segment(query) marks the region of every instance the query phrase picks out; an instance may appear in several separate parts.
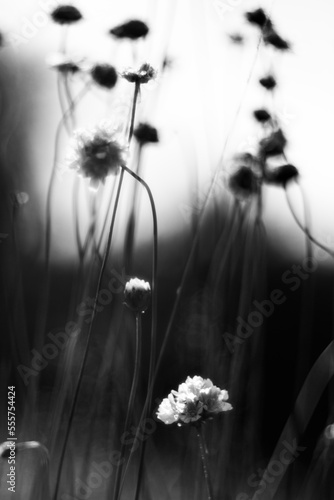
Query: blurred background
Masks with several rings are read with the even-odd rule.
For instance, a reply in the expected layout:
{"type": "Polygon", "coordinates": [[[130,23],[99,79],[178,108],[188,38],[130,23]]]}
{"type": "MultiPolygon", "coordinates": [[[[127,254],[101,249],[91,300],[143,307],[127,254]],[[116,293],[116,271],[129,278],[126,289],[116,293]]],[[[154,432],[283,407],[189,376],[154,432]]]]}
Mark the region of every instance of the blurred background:
{"type": "MultiPolygon", "coordinates": [[[[229,390],[234,411],[206,425],[216,498],[245,500],[254,496],[257,488],[248,480],[252,474],[258,483],[290,416],[294,422],[295,435],[305,450],[280,478],[276,493],[269,493],[269,485],[262,494],[279,499],[311,498],[320,479],[325,485],[320,498],[330,498],[333,443],[323,429],[333,423],[332,387],[328,385],[334,365],[331,356],[308,385],[302,405],[294,412],[297,397],[313,365],[333,338],[333,258],[314,244],[312,266],[308,266],[304,234],[297,225],[287,203],[285,190],[302,225],[305,214],[300,188],[293,183],[287,187],[263,186],[262,231],[258,229],[252,217],[254,207],[245,203],[240,216],[227,183],[236,153],[254,153],[264,130],[252,117],[253,109],[267,107],[277,118],[288,140],[285,152],[289,163],[296,165],[307,206],[309,230],[316,239],[334,250],[332,141],[333,87],[334,6],[330,0],[317,1],[186,0],[92,1],[84,0],[75,3],[84,19],[70,28],[66,40],[68,54],[86,64],[111,63],[119,72],[147,61],[159,71],[156,79],[141,89],[136,120],[149,122],[159,131],[159,143],[148,145],[142,154],[141,174],[152,190],[157,209],[159,234],[157,351],[161,348],[189,254],[194,247],[177,312],[162,357],[153,392],[154,408],[189,375],[200,375],[229,390]],[[228,334],[235,335],[240,317],[246,321],[256,302],[268,301],[278,288],[286,299],[254,327],[250,340],[230,346],[228,334]],[[291,43],[291,50],[284,52],[263,45],[257,29],[246,21],[244,13],[261,7],[269,14],[282,37],[291,43]],[[113,39],[107,31],[128,19],[141,19],[151,28],[147,37],[134,44],[113,39]],[[257,80],[270,72],[279,82],[274,94],[263,91],[257,80]]],[[[47,447],[50,459],[44,460],[43,449],[26,449],[17,455],[17,498],[49,499],[54,489],[66,423],[84,349],[88,325],[81,311],[95,292],[100,260],[85,261],[82,290],[76,290],[78,261],[72,200],[77,176],[66,167],[71,138],[63,131],[58,143],[52,204],[52,231],[47,305],[43,301],[47,193],[54,160],[56,129],[62,117],[57,88],[57,70],[50,66],[62,40],[61,27],[52,21],[49,14],[59,3],[49,0],[2,0],[0,30],[3,36],[0,57],[0,195],[1,321],[1,441],[7,441],[6,405],[7,386],[16,385],[16,422],[18,442],[37,441],[47,447]],[[70,320],[80,325],[81,333],[70,338],[65,350],[48,361],[39,375],[24,379],[17,366],[31,367],[33,357],[48,341],[47,333],[61,333],[70,320]]],[[[118,293],[97,317],[64,466],[59,498],[111,498],[114,482],[112,473],[97,487],[87,486],[94,463],[103,463],[119,445],[132,379],[134,358],[133,315],[122,307],[122,293],[118,293]]],[[[192,477],[201,477],[201,466],[191,429],[165,426],[158,421],[147,445],[141,498],[174,499],[205,498],[205,483],[192,477]]],[[[130,274],[151,281],[152,229],[150,206],[143,193],[136,224],[135,249],[131,270],[124,263],[124,233],[135,183],[128,178],[123,189],[108,266],[108,280],[114,277],[122,289],[130,274]]],[[[115,126],[129,117],[133,88],[122,79],[111,92],[93,85],[76,110],[77,126],[86,128],[107,119],[115,126]]],[[[133,425],[137,424],[146,394],[150,341],[150,312],[143,319],[143,357],[133,425]]],[[[89,230],[91,194],[83,180],[77,201],[82,234],[89,230]]],[[[126,477],[123,498],[132,498],[139,458],[135,454],[126,477]]],[[[72,95],[78,95],[89,76],[70,75],[72,95]]],[[[108,179],[99,201],[105,210],[115,179],[108,179]]],[[[6,474],[7,460],[1,464],[1,498],[7,499],[6,474]]],[[[128,166],[135,166],[136,149],[131,147],[128,166]]]]}

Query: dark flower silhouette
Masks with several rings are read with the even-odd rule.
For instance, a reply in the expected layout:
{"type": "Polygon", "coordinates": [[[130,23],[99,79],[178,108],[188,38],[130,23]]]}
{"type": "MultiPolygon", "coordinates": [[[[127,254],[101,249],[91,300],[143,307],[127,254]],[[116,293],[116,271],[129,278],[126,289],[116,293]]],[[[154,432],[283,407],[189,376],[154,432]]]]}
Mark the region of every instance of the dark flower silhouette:
{"type": "Polygon", "coordinates": [[[116,85],[118,77],[117,73],[115,69],[112,65],[106,64],[99,64],[92,67],[91,73],[93,80],[99,85],[108,89],[112,88],[116,85]]]}
{"type": "Polygon", "coordinates": [[[108,32],[116,38],[122,39],[127,38],[131,40],[136,40],[140,38],[146,37],[149,32],[149,28],[148,28],[147,24],[142,21],[138,20],[131,20],[114,28],[113,28],[108,32]]]}
{"type": "Polygon", "coordinates": [[[261,123],[265,123],[271,120],[271,116],[269,112],[265,109],[258,109],[254,111],[253,114],[256,120],[261,123]]]}
{"type": "Polygon", "coordinates": [[[72,24],[82,19],[82,15],[79,10],[75,7],[71,5],[63,5],[54,9],[51,14],[53,21],[59,24],[72,24]]]}
{"type": "Polygon", "coordinates": [[[269,75],[265,77],[259,79],[259,83],[266,89],[268,90],[272,90],[276,87],[277,83],[275,79],[272,75],[269,75]]]}
{"type": "Polygon", "coordinates": [[[159,142],[159,139],[157,129],[146,123],[140,123],[136,128],[134,131],[134,135],[137,140],[139,144],[143,145],[149,143],[155,143],[159,142]]]}

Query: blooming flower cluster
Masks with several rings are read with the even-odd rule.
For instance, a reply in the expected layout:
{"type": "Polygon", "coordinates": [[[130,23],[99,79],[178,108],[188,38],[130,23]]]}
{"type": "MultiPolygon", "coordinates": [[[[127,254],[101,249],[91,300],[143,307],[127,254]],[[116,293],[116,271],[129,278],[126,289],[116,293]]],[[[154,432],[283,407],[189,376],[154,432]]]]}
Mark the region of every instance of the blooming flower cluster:
{"type": "Polygon", "coordinates": [[[124,160],[124,148],[120,143],[114,130],[105,122],[94,128],[78,130],[75,134],[72,146],[72,150],[68,160],[69,168],[77,171],[79,175],[90,179],[90,183],[93,188],[97,188],[101,182],[104,183],[107,176],[112,174],[116,175],[120,167],[124,160]]]}
{"type": "Polygon", "coordinates": [[[157,417],[166,424],[178,423],[179,425],[203,421],[219,413],[233,409],[231,404],[227,402],[228,398],[228,392],[213,385],[211,379],[204,379],[198,375],[193,377],[188,377],[184,383],[180,384],[177,391],[173,390],[162,402],[159,407],[157,413],[157,417]]]}

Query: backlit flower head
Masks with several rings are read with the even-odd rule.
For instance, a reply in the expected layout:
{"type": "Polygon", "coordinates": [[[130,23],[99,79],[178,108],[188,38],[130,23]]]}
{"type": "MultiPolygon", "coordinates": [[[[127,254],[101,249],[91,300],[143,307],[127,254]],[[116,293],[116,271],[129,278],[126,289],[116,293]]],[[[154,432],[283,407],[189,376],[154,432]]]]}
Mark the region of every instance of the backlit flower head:
{"type": "Polygon", "coordinates": [[[149,28],[148,28],[147,24],[142,21],[138,20],[131,20],[115,27],[108,32],[116,38],[122,39],[127,38],[131,40],[136,40],[140,38],[146,37],[149,32],[149,28]]]}
{"type": "Polygon", "coordinates": [[[101,182],[104,183],[107,176],[117,174],[120,166],[124,161],[124,155],[125,149],[121,144],[115,131],[111,128],[109,124],[103,123],[98,126],[91,129],[83,129],[75,132],[71,153],[68,159],[69,168],[77,170],[79,175],[86,178],[90,178],[90,183],[93,188],[98,187],[101,182]]]}
{"type": "Polygon", "coordinates": [[[159,138],[158,133],[156,128],[146,123],[140,123],[136,128],[134,131],[134,135],[139,144],[142,145],[149,143],[155,143],[159,142],[159,138]]]}
{"type": "Polygon", "coordinates": [[[276,156],[284,153],[284,149],[287,143],[287,141],[281,129],[278,129],[270,134],[269,136],[264,139],[260,141],[260,151],[261,155],[266,156],[264,157],[276,156]]]}
{"type": "Polygon", "coordinates": [[[241,34],[237,33],[232,33],[228,35],[231,42],[237,45],[242,45],[244,42],[244,38],[241,34]]]}
{"type": "Polygon", "coordinates": [[[184,383],[180,384],[177,391],[173,390],[168,397],[163,400],[158,409],[157,416],[160,420],[166,424],[178,423],[178,425],[189,424],[204,421],[222,412],[232,410],[231,404],[227,402],[228,398],[228,392],[213,385],[211,379],[204,379],[198,375],[193,377],[188,377],[184,383]]]}
{"type": "Polygon", "coordinates": [[[238,170],[230,176],[229,181],[229,187],[236,198],[244,200],[248,198],[256,193],[258,188],[258,183],[257,178],[252,169],[249,166],[243,165],[238,168],[238,170]]]}
{"type": "Polygon", "coordinates": [[[82,19],[82,15],[79,10],[75,7],[71,5],[64,5],[56,7],[53,11],[52,10],[51,16],[54,22],[64,25],[65,24],[72,24],[82,19]]]}
{"type": "Polygon", "coordinates": [[[268,27],[272,25],[272,24],[269,18],[262,8],[258,8],[258,9],[246,13],[245,16],[248,22],[257,26],[260,28],[268,27]]]}
{"type": "Polygon", "coordinates": [[[272,28],[267,29],[266,28],[264,32],[263,39],[264,43],[272,46],[278,50],[285,51],[290,49],[290,43],[285,40],[271,27],[272,28]]]}
{"type": "Polygon", "coordinates": [[[286,164],[281,166],[277,167],[270,171],[266,173],[265,180],[267,183],[285,187],[287,183],[291,180],[298,179],[299,175],[298,169],[292,164],[286,164]]]}
{"type": "Polygon", "coordinates": [[[146,311],[150,304],[151,300],[151,288],[149,283],[137,278],[132,278],[126,283],[124,291],[124,304],[133,311],[138,313],[142,313],[146,311]]]}
{"type": "Polygon", "coordinates": [[[91,75],[95,83],[99,85],[108,89],[112,89],[117,83],[118,75],[115,69],[112,65],[108,64],[96,64],[91,70],[91,75]]]}
{"type": "Polygon", "coordinates": [[[145,84],[156,77],[156,71],[150,64],[146,63],[143,63],[137,71],[131,70],[133,69],[126,70],[123,72],[121,76],[131,83],[145,84]]]}
{"type": "Polygon", "coordinates": [[[269,75],[265,77],[259,79],[259,83],[266,89],[268,90],[272,90],[276,87],[277,83],[275,79],[272,75],[269,75]]]}
{"type": "Polygon", "coordinates": [[[269,112],[265,109],[258,109],[254,111],[253,114],[256,120],[261,123],[266,123],[271,120],[271,116],[269,112]]]}
{"type": "Polygon", "coordinates": [[[81,66],[80,66],[83,61],[82,59],[76,59],[63,54],[64,53],[56,53],[49,56],[46,61],[50,68],[58,71],[64,74],[73,74],[77,73],[81,70],[81,66]]]}

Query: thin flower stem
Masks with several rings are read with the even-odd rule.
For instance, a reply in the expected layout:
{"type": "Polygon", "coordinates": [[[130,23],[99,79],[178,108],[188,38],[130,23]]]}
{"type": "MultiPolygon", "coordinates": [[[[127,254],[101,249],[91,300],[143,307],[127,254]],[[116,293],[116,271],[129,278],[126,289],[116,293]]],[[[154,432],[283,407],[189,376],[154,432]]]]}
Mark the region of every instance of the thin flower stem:
{"type": "Polygon", "coordinates": [[[334,252],[325,245],[320,242],[315,238],[313,236],[310,232],[308,228],[303,226],[303,225],[299,220],[295,212],[289,197],[287,189],[285,189],[286,199],[292,216],[298,226],[304,233],[310,241],[323,250],[329,255],[334,258],[334,252]]]}
{"type": "MultiPolygon", "coordinates": [[[[125,257],[124,259],[126,268],[131,275],[132,267],[132,258],[134,241],[135,233],[136,217],[138,198],[138,183],[135,183],[134,191],[133,196],[133,201],[130,214],[127,225],[125,239],[124,249],[125,257]]],[[[137,161],[137,174],[140,175],[141,157],[142,150],[142,146],[139,146],[137,161]]]]}
{"type": "Polygon", "coordinates": [[[209,467],[206,443],[203,428],[204,427],[200,424],[196,427],[196,431],[198,439],[200,453],[202,462],[203,470],[204,475],[206,483],[208,498],[208,500],[214,500],[213,489],[210,476],[209,467]]]}
{"type": "MultiPolygon", "coordinates": [[[[128,405],[126,417],[124,427],[124,433],[127,430],[132,418],[136,393],[138,385],[140,366],[141,355],[142,331],[142,313],[136,313],[136,335],[135,362],[133,378],[132,383],[128,405]]],[[[122,474],[122,465],[124,461],[126,443],[122,439],[122,444],[120,454],[120,459],[119,461],[120,465],[117,469],[117,473],[115,483],[115,490],[114,497],[116,500],[119,499],[122,474]]]]}
{"type": "MultiPolygon", "coordinates": [[[[140,419],[139,428],[142,422],[145,418],[151,406],[152,398],[152,394],[154,383],[155,362],[156,354],[156,337],[157,315],[157,272],[158,250],[158,228],[157,217],[154,199],[150,188],[144,180],[125,166],[121,167],[143,185],[146,190],[150,200],[153,220],[153,247],[152,270],[152,280],[151,284],[152,298],[151,333],[151,343],[147,395],[142,414],[140,419]]],[[[133,451],[132,447],[122,480],[119,495],[121,495],[123,485],[133,451]]],[[[145,447],[145,441],[142,445],[140,459],[139,470],[142,471],[142,463],[144,459],[145,447]]],[[[137,491],[139,491],[141,474],[138,477],[139,484],[137,486],[137,491]]]]}
{"type": "Polygon", "coordinates": [[[52,231],[51,208],[52,197],[54,188],[54,184],[56,176],[56,171],[60,140],[60,136],[62,128],[66,121],[67,115],[71,114],[74,108],[78,103],[82,99],[89,89],[90,84],[84,86],[71,105],[63,115],[58,125],[56,132],[53,164],[48,188],[46,204],[46,219],[45,242],[45,281],[42,296],[40,302],[39,327],[37,330],[39,336],[43,335],[44,326],[46,321],[48,301],[49,291],[49,269],[50,259],[51,237],[52,231]]]}
{"type": "Polygon", "coordinates": [[[110,250],[114,226],[124,177],[124,170],[121,170],[120,177],[115,202],[114,208],[109,231],[106,247],[103,260],[100,271],[94,302],[92,314],[83,357],[77,382],[75,392],[73,398],[69,417],[65,434],[56,481],[55,493],[53,499],[57,500],[58,493],[61,477],[66,448],[74,416],[77,401],[83,376],[85,366],[87,359],[90,342],[96,313],[96,309],[99,293],[101,289],[102,282],[110,250]]]}
{"type": "Polygon", "coordinates": [[[97,252],[99,253],[105,231],[106,226],[108,217],[110,211],[112,200],[114,196],[114,194],[116,183],[114,183],[112,189],[111,194],[106,212],[106,216],[104,220],[100,235],[97,245],[97,252]]]}
{"type": "Polygon", "coordinates": [[[135,85],[132,108],[130,125],[129,132],[128,141],[130,145],[130,143],[133,135],[135,119],[136,110],[136,106],[138,97],[140,90],[140,83],[136,82],[135,85]]]}

